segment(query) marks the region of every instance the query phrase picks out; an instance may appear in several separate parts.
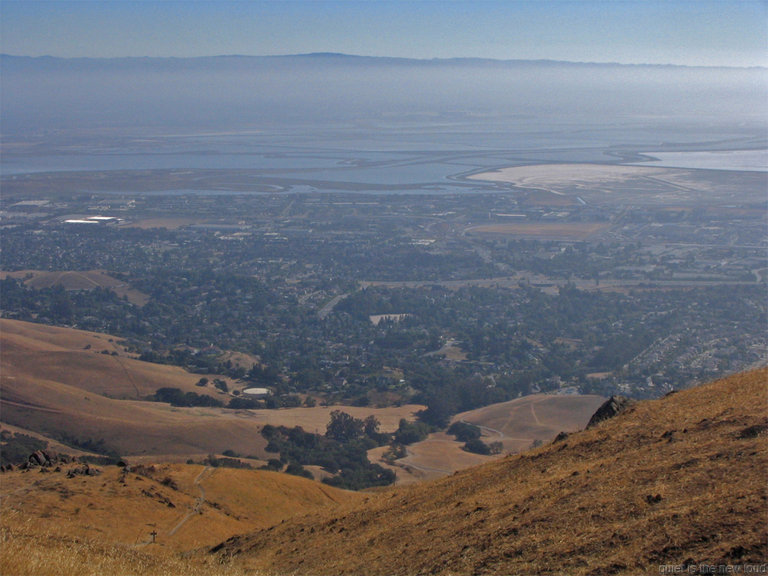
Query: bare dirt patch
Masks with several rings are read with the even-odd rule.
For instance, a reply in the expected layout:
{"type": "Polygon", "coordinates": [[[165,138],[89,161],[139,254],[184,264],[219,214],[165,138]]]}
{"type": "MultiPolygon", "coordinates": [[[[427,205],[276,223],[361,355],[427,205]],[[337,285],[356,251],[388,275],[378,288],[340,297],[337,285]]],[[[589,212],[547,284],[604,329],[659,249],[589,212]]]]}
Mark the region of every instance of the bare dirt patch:
{"type": "Polygon", "coordinates": [[[462,349],[460,343],[453,339],[448,339],[441,348],[435,351],[425,354],[425,356],[442,356],[447,360],[458,362],[463,361],[467,359],[467,354],[462,349]]]}
{"type": "Polygon", "coordinates": [[[134,221],[127,224],[123,227],[144,229],[163,228],[171,230],[174,230],[195,224],[203,224],[207,222],[207,219],[182,218],[175,218],[169,217],[167,218],[145,218],[134,221]]]}
{"type": "Polygon", "coordinates": [[[514,190],[520,204],[536,205],[554,208],[559,206],[619,204],[629,201],[657,206],[672,205],[680,207],[704,203],[710,207],[714,201],[732,201],[736,196],[742,201],[764,201],[765,175],[760,173],[738,172],[683,168],[668,168],[645,166],[630,166],[610,164],[544,164],[512,167],[473,175],[467,178],[495,182],[514,190]]]}

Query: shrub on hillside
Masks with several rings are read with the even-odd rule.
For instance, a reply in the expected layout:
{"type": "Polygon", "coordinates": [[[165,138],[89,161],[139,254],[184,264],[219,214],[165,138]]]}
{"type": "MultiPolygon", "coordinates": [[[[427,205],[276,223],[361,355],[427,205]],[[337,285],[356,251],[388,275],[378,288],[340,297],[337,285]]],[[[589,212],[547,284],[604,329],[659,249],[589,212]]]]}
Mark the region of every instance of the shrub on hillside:
{"type": "Polygon", "coordinates": [[[466,442],[463,449],[470,452],[483,455],[487,455],[491,454],[490,447],[483,442],[479,438],[475,438],[466,442]]]}
{"type": "Polygon", "coordinates": [[[150,400],[158,402],[165,402],[177,407],[190,407],[194,406],[211,407],[222,407],[223,403],[216,399],[206,395],[202,395],[192,392],[185,393],[177,388],[165,387],[157,390],[155,394],[149,397],[150,400]]]}
{"type": "Polygon", "coordinates": [[[409,422],[404,419],[400,419],[398,430],[394,433],[394,442],[404,445],[407,445],[415,443],[425,439],[432,430],[431,426],[424,422],[409,422]]]}
{"type": "Polygon", "coordinates": [[[481,429],[477,426],[469,423],[461,422],[454,422],[448,429],[448,433],[455,436],[459,442],[467,442],[481,437],[481,429]]]}

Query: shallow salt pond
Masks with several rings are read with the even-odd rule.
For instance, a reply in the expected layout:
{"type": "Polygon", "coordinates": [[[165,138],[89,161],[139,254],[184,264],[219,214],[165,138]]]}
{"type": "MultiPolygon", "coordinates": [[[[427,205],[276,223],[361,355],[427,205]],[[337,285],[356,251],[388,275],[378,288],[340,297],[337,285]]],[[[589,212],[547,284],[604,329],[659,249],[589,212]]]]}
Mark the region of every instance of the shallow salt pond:
{"type": "Polygon", "coordinates": [[[638,165],[656,167],[667,167],[720,170],[755,171],[768,172],[768,148],[758,150],[707,151],[687,152],[643,152],[643,154],[659,160],[634,164],[638,165]]]}

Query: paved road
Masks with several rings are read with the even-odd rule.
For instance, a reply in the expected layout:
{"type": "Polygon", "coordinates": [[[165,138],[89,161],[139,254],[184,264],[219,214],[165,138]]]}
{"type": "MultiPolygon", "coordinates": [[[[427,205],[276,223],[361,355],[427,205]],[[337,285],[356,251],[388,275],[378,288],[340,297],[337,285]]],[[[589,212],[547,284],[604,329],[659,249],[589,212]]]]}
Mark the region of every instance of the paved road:
{"type": "Polygon", "coordinates": [[[329,315],[332,312],[334,308],[338,303],[349,295],[349,293],[345,293],[337,296],[332,299],[321,308],[318,312],[318,316],[323,319],[329,315]]]}

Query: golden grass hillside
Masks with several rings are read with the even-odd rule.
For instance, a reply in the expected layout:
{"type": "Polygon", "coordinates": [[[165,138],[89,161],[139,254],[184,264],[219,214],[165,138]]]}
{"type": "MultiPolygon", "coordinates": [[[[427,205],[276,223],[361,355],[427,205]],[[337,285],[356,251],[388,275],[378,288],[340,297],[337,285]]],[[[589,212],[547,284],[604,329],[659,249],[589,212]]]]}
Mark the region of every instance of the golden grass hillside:
{"type": "Polygon", "coordinates": [[[175,408],[165,404],[111,399],[54,381],[9,376],[4,373],[0,378],[3,396],[0,405],[3,421],[32,430],[52,438],[68,438],[82,442],[88,440],[103,441],[104,446],[124,455],[157,454],[193,454],[220,453],[226,450],[233,450],[239,453],[261,455],[266,444],[260,433],[261,424],[247,418],[221,417],[220,411],[200,408],[175,408]]]}
{"type": "Polygon", "coordinates": [[[500,441],[507,452],[517,452],[530,448],[533,443],[549,441],[562,431],[569,432],[583,429],[593,414],[606,398],[596,395],[559,395],[533,394],[505,402],[491,405],[456,415],[452,420],[466,422],[480,426],[487,441],[500,441]]]}
{"type": "Polygon", "coordinates": [[[314,513],[249,535],[233,538],[214,549],[213,553],[268,574],[350,574],[379,575],[433,574],[530,574],[545,575],[658,574],[660,565],[704,564],[727,565],[761,564],[768,558],[766,472],[768,465],[768,368],[676,393],[659,400],[638,403],[617,417],[539,449],[454,474],[448,478],[368,496],[365,502],[345,512],[314,513]]]}
{"type": "Polygon", "coordinates": [[[361,498],[359,494],[343,491],[301,478],[278,473],[184,465],[137,466],[131,471],[106,466],[98,476],[66,476],[76,464],[63,464],[58,472],[19,471],[2,474],[0,488],[3,505],[0,511],[0,573],[4,575],[135,574],[238,574],[242,572],[224,566],[216,559],[198,556],[184,560],[180,552],[210,545],[234,534],[270,526],[301,512],[342,505],[361,498]]]}
{"type": "Polygon", "coordinates": [[[228,449],[247,454],[260,454],[265,443],[260,434],[261,424],[244,419],[221,418],[217,412],[211,413],[201,409],[177,409],[164,404],[137,401],[163,387],[175,387],[184,391],[221,396],[212,389],[194,386],[200,377],[178,367],[153,364],[128,357],[117,339],[108,335],[4,319],[0,319],[0,385],[2,392],[0,407],[3,422],[30,430],[54,439],[103,440],[105,445],[124,455],[139,454],[192,454],[219,453],[228,449]]]}
{"type": "Polygon", "coordinates": [[[0,319],[0,344],[3,373],[6,379],[21,378],[54,381],[113,398],[139,399],[153,393],[160,387],[175,387],[183,390],[220,397],[212,389],[194,386],[201,376],[188,373],[180,367],[143,362],[129,356],[117,338],[110,335],[7,319],[0,319]]]}

